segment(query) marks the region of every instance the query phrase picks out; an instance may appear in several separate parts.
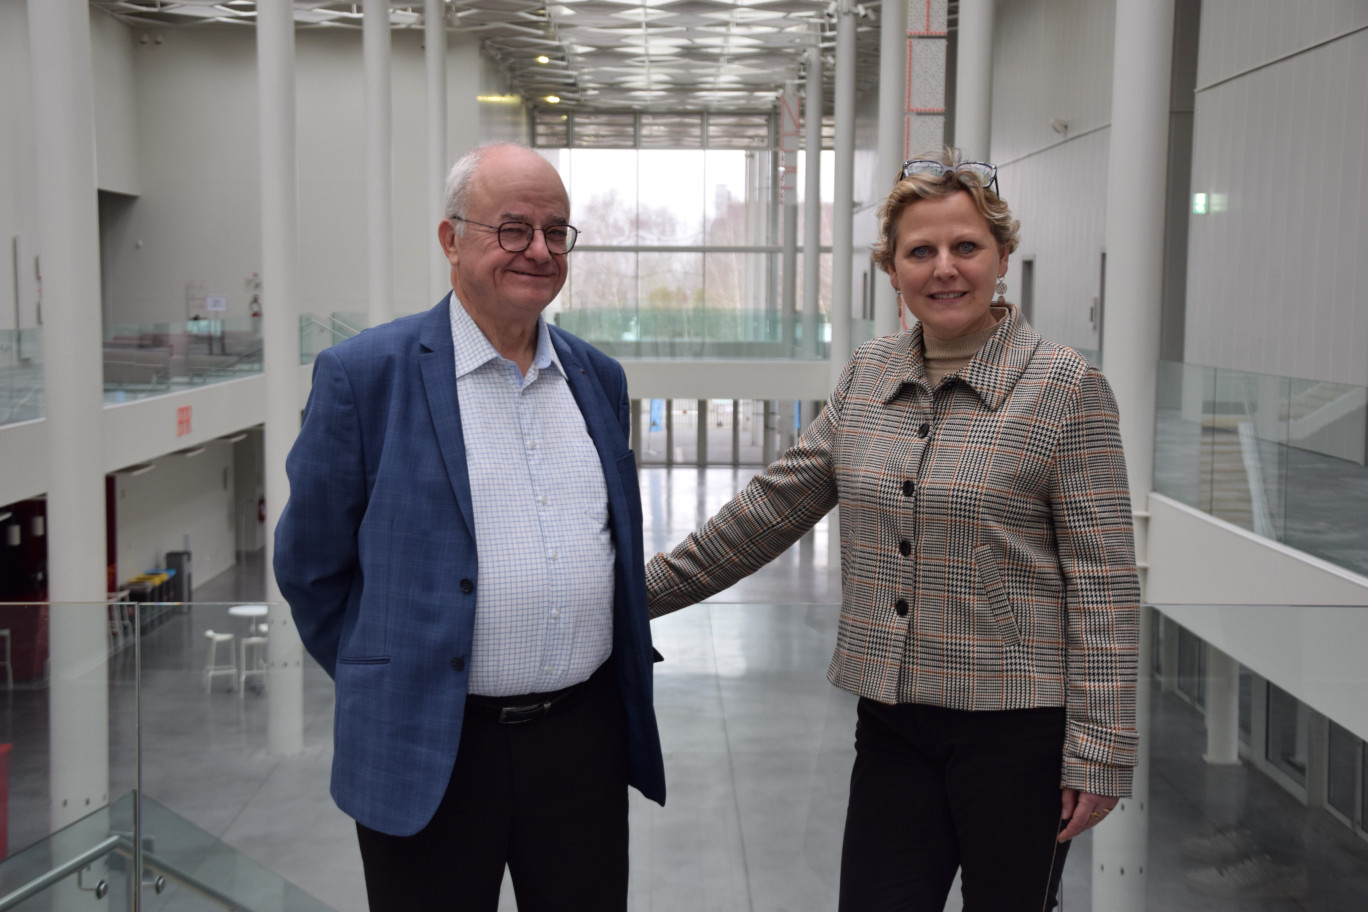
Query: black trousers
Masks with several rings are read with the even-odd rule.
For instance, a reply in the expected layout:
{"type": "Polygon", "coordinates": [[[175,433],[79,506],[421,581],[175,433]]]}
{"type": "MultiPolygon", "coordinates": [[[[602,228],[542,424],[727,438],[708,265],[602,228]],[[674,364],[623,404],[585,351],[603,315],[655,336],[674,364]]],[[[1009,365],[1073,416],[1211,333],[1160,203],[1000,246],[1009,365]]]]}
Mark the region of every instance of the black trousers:
{"type": "Polygon", "coordinates": [[[607,666],[583,685],[567,708],[528,722],[507,725],[467,704],[456,763],[445,796],[429,824],[414,836],[396,837],[357,825],[371,912],[495,912],[506,865],[510,871],[520,912],[627,910],[628,818],[625,715],[615,676],[607,666]]]}
{"type": "Polygon", "coordinates": [[[989,712],[965,712],[915,704],[887,705],[864,699],[859,700],[856,746],[842,856],[839,909],[843,912],[942,912],[957,869],[961,869],[964,912],[1036,912],[1053,908],[1068,844],[1056,844],[1061,812],[1060,770],[1065,724],[1065,710],[1053,708],[989,712]]]}

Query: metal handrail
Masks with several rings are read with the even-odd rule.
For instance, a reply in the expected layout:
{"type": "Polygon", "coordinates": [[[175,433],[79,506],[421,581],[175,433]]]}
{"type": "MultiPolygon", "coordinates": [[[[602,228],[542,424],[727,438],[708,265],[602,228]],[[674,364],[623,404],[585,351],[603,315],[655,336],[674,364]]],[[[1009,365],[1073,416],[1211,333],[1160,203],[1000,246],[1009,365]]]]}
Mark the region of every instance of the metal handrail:
{"type": "MultiPolygon", "coordinates": [[[[110,854],[117,854],[130,860],[135,860],[135,848],[131,839],[123,835],[112,835],[67,861],[36,877],[0,899],[0,912],[10,909],[110,854]]],[[[143,868],[157,873],[223,908],[227,912],[257,912],[252,908],[205,884],[173,864],[143,849],[143,868]]],[[[135,869],[135,876],[141,881],[141,873],[135,869]]]]}
{"type": "Polygon", "coordinates": [[[27,899],[68,877],[90,864],[119,849],[125,841],[124,837],[113,835],[82,853],[42,874],[10,893],[0,898],[0,912],[10,909],[27,899]]]}

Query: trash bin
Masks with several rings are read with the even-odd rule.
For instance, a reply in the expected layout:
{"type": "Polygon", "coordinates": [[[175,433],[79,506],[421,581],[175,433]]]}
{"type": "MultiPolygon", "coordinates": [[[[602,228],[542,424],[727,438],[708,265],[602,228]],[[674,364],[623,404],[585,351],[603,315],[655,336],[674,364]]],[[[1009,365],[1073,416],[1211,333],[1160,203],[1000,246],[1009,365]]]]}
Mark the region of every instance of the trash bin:
{"type": "Polygon", "coordinates": [[[175,571],[172,577],[168,601],[184,603],[193,602],[192,569],[192,556],[190,550],[166,552],[165,565],[168,569],[175,571]]]}

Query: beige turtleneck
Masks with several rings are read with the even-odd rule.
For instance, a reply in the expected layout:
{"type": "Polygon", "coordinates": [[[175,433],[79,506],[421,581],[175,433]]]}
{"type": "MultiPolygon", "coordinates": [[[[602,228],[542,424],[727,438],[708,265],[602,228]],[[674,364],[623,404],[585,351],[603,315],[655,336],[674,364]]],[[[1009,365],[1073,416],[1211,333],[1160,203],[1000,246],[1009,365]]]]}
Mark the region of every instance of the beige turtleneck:
{"type": "Polygon", "coordinates": [[[994,321],[992,325],[982,330],[949,340],[934,339],[923,332],[923,353],[925,370],[929,384],[933,389],[939,385],[942,379],[961,370],[970,361],[997,330],[997,324],[1007,315],[1007,308],[992,304],[990,311],[994,321]]]}

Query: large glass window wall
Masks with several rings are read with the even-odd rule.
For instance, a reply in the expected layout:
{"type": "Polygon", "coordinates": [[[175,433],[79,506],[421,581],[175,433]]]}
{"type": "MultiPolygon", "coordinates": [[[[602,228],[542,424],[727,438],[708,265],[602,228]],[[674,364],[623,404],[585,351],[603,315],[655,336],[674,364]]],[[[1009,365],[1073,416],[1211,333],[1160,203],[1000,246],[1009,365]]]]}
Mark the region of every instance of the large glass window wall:
{"type": "MultiPolygon", "coordinates": [[[[545,151],[566,179],[573,204],[573,221],[582,232],[565,288],[547,311],[549,319],[618,357],[673,358],[823,358],[829,334],[825,321],[829,291],[820,295],[817,318],[803,320],[803,267],[801,251],[794,275],[787,280],[782,271],[782,213],[774,189],[775,153],[764,149],[628,149],[576,148],[545,151]],[[785,312],[782,293],[786,281],[793,281],[795,308],[785,312]]],[[[823,201],[823,246],[830,245],[830,203],[823,201]]],[[[829,289],[830,251],[821,254],[822,289],[829,289]]],[[[802,186],[804,164],[800,155],[799,182],[802,186]]],[[[805,212],[798,206],[799,232],[805,212]]]]}

